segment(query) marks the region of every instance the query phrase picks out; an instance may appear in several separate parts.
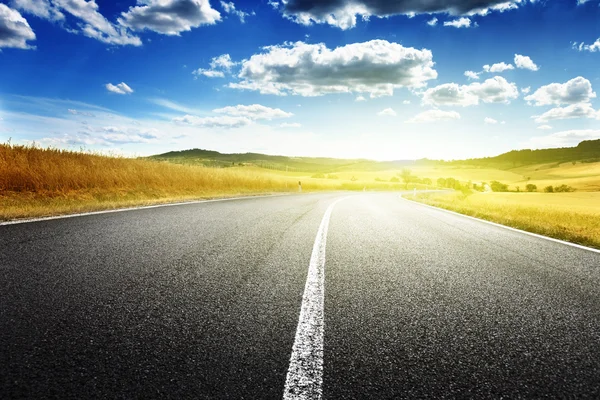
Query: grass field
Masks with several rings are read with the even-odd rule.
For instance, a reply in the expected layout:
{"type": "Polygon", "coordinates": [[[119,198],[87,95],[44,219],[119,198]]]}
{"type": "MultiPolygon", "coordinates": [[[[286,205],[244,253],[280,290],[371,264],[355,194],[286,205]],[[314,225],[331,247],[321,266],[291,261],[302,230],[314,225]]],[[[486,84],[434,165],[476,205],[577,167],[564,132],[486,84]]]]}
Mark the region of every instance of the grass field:
{"type": "Polygon", "coordinates": [[[600,192],[550,193],[484,193],[464,194],[459,191],[449,193],[420,193],[415,200],[428,204],[524,230],[593,247],[600,248],[600,192]]]}
{"type": "Polygon", "coordinates": [[[311,179],[311,173],[290,173],[268,170],[255,167],[211,168],[200,166],[179,165],[166,162],[105,156],[86,153],[0,144],[0,220],[57,215],[61,214],[190,200],[271,193],[297,192],[299,179],[304,192],[336,190],[392,190],[404,188],[399,184],[370,181],[354,181],[339,179],[311,179]]]}

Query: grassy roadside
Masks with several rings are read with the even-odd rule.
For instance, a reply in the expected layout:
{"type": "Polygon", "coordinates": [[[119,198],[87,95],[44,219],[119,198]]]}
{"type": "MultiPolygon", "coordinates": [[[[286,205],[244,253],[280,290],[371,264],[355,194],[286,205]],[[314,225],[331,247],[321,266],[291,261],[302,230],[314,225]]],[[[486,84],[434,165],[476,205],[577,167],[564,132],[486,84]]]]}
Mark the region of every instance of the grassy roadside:
{"type": "MultiPolygon", "coordinates": [[[[297,189],[297,181],[253,172],[177,165],[138,159],[133,159],[51,149],[44,149],[28,146],[13,146],[0,143],[0,220],[8,220],[84,212],[191,200],[286,192],[297,189]]],[[[323,184],[307,182],[302,189],[309,191],[332,189],[323,184]]]]}
{"type": "Polygon", "coordinates": [[[407,199],[416,201],[527,231],[600,249],[600,193],[474,193],[452,192],[448,193],[420,193],[415,198],[407,195],[407,199]]]}
{"type": "Polygon", "coordinates": [[[0,144],[0,221],[39,217],[185,201],[229,197],[298,192],[298,180],[302,181],[302,192],[345,190],[403,190],[403,185],[380,182],[356,182],[344,180],[318,179],[272,171],[256,168],[213,168],[189,165],[182,165],[145,159],[135,159],[53,149],[44,149],[31,146],[16,146],[8,144],[0,144]]]}

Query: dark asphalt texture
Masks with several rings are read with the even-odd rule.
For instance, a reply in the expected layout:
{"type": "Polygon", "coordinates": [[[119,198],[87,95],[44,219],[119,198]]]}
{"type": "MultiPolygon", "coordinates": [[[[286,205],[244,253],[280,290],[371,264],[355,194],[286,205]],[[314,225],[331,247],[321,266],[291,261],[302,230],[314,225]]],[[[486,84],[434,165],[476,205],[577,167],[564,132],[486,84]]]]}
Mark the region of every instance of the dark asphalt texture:
{"type": "Polygon", "coordinates": [[[293,344],[313,243],[326,208],[339,197],[352,196],[335,205],[328,233],[325,284],[324,398],[328,399],[467,398],[600,398],[600,254],[500,228],[400,199],[398,194],[338,193],[280,196],[174,206],[0,226],[0,398],[119,399],[281,399],[293,344]]]}

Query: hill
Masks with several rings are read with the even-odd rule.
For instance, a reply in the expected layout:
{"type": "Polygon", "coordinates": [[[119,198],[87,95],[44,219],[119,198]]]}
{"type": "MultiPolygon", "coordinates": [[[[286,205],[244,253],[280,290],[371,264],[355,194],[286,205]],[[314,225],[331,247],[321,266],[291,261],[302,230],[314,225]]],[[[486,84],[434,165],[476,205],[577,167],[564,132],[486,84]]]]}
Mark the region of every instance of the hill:
{"type": "Polygon", "coordinates": [[[534,150],[515,150],[492,157],[448,161],[423,159],[415,160],[377,161],[365,159],[343,159],[319,157],[292,157],[262,154],[258,153],[234,153],[230,154],[201,149],[194,149],[179,151],[174,151],[149,157],[149,159],[189,165],[201,165],[213,167],[252,166],[275,170],[295,172],[310,172],[329,173],[349,171],[382,171],[414,166],[436,165],[441,166],[472,166],[499,169],[509,169],[526,166],[542,164],[558,164],[568,162],[576,162],[591,163],[600,161],[600,139],[583,141],[575,147],[570,147],[534,150]]]}
{"type": "Polygon", "coordinates": [[[253,166],[275,170],[295,172],[311,172],[328,173],[352,170],[373,171],[386,170],[413,165],[416,161],[408,160],[403,160],[380,162],[364,159],[342,159],[319,157],[292,157],[262,154],[258,153],[222,153],[215,151],[200,149],[191,149],[180,151],[174,151],[149,157],[149,159],[188,165],[201,165],[215,167],[253,166]]]}
{"type": "Polygon", "coordinates": [[[570,147],[534,150],[514,150],[494,157],[478,158],[463,160],[457,160],[448,162],[434,161],[435,164],[458,165],[469,165],[485,167],[492,167],[500,169],[507,169],[538,164],[543,164],[573,162],[579,162],[590,163],[600,161],[600,140],[594,140],[582,141],[575,147],[570,147]]]}

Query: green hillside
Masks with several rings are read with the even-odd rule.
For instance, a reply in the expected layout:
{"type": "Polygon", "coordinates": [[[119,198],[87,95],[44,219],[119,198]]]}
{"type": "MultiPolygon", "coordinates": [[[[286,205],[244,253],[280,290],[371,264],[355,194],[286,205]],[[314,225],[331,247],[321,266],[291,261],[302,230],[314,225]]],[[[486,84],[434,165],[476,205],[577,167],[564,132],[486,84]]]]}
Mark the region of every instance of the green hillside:
{"type": "Polygon", "coordinates": [[[296,157],[278,156],[255,153],[235,153],[229,154],[201,149],[189,149],[191,150],[175,151],[148,157],[151,159],[189,165],[201,165],[214,167],[255,166],[268,169],[297,172],[317,172],[326,173],[353,170],[359,170],[376,171],[397,168],[414,164],[414,161],[400,161],[380,162],[363,159],[342,159],[318,157],[296,157]]]}
{"type": "Polygon", "coordinates": [[[575,147],[571,147],[547,149],[533,150],[528,149],[524,150],[515,150],[493,157],[452,161],[450,162],[435,162],[450,165],[469,165],[507,169],[530,165],[554,163],[575,162],[596,162],[600,161],[600,140],[594,140],[582,141],[575,147]]]}
{"type": "Polygon", "coordinates": [[[278,156],[255,153],[235,153],[229,154],[201,149],[194,149],[170,152],[149,157],[150,159],[188,165],[201,165],[213,167],[252,166],[275,170],[295,172],[309,172],[330,173],[348,171],[382,171],[414,166],[436,165],[441,166],[470,166],[500,169],[508,169],[532,165],[571,162],[600,162],[600,140],[581,141],[578,146],[561,148],[533,150],[515,150],[492,157],[447,161],[421,159],[423,160],[404,160],[380,162],[364,159],[343,159],[316,157],[296,157],[278,156]]]}

